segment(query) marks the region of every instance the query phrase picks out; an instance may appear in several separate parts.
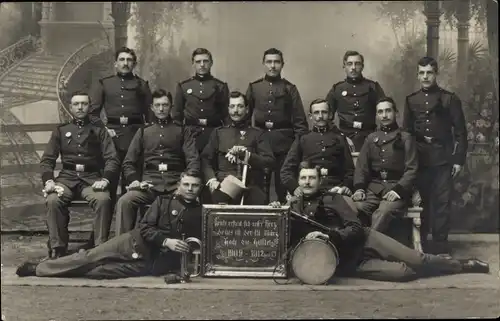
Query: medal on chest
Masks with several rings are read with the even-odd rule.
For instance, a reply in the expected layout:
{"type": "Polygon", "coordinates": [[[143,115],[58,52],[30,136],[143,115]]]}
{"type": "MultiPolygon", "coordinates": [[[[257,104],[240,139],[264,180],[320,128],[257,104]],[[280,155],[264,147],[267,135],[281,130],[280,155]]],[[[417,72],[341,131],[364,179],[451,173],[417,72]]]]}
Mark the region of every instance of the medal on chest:
{"type": "Polygon", "coordinates": [[[240,131],[240,140],[244,140],[246,137],[245,138],[246,132],[247,131],[240,131]]]}

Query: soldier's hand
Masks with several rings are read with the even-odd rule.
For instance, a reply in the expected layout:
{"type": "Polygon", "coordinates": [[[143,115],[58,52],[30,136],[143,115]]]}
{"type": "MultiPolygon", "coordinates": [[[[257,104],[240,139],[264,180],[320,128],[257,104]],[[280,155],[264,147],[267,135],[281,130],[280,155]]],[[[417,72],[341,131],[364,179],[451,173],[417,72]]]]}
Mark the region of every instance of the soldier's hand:
{"type": "Polygon", "coordinates": [[[352,192],[348,187],[344,186],[340,188],[338,193],[342,195],[351,196],[352,194],[352,192]]]}
{"type": "Polygon", "coordinates": [[[141,190],[147,190],[155,185],[151,184],[151,181],[142,181],[139,186],[141,190]]]}
{"type": "Polygon", "coordinates": [[[383,198],[384,199],[390,202],[393,202],[397,200],[401,199],[401,198],[397,193],[393,191],[390,191],[384,195],[383,198]]]}
{"type": "Polygon", "coordinates": [[[340,194],[341,188],[343,187],[337,186],[336,186],[332,188],[327,192],[334,194],[335,193],[340,194]]]}
{"type": "Polygon", "coordinates": [[[303,191],[301,187],[300,186],[298,187],[294,190],[293,196],[298,197],[299,197],[299,198],[303,196],[303,191]]]}
{"type": "Polygon", "coordinates": [[[126,190],[135,190],[140,189],[140,186],[141,182],[137,180],[135,180],[129,184],[126,188],[128,189],[126,190]]]}
{"type": "Polygon", "coordinates": [[[281,207],[281,203],[278,201],[274,201],[272,202],[268,205],[274,208],[279,208],[281,207]]]}
{"type": "Polygon", "coordinates": [[[177,239],[168,238],[164,241],[163,246],[173,251],[178,252],[185,252],[183,253],[189,252],[190,248],[188,244],[184,241],[179,239],[177,239]]]}
{"type": "Polygon", "coordinates": [[[93,183],[92,188],[96,191],[102,191],[106,189],[108,185],[108,181],[104,180],[100,180],[93,183]]]}
{"type": "Polygon", "coordinates": [[[43,190],[45,193],[49,194],[53,192],[55,192],[56,185],[54,181],[52,180],[50,180],[45,183],[45,186],[43,190]]]}
{"type": "Polygon", "coordinates": [[[366,195],[364,191],[362,190],[358,190],[353,194],[352,199],[355,201],[364,201],[366,199],[366,195]]]}
{"type": "Polygon", "coordinates": [[[308,233],[305,237],[305,239],[312,239],[317,238],[327,240],[329,239],[329,235],[326,234],[319,231],[315,231],[308,233]]]}
{"type": "Polygon", "coordinates": [[[457,164],[454,164],[452,168],[452,177],[456,177],[454,176],[458,175],[462,168],[462,166],[457,164]]]}
{"type": "Polygon", "coordinates": [[[209,180],[208,185],[211,193],[212,191],[212,193],[220,186],[220,182],[217,179],[213,178],[209,180]]]}
{"type": "Polygon", "coordinates": [[[112,129],[106,128],[108,133],[111,137],[113,137],[117,136],[117,135],[114,129],[112,129]]]}

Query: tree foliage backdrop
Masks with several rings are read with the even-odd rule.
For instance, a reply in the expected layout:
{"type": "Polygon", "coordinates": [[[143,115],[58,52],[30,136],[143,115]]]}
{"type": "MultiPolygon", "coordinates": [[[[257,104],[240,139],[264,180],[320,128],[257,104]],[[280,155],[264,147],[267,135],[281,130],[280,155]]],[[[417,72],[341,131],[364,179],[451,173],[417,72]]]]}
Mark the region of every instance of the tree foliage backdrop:
{"type": "Polygon", "coordinates": [[[19,3],[11,2],[1,2],[0,5],[0,50],[5,48],[9,46],[18,41],[21,36],[22,30],[21,8],[19,3]]]}

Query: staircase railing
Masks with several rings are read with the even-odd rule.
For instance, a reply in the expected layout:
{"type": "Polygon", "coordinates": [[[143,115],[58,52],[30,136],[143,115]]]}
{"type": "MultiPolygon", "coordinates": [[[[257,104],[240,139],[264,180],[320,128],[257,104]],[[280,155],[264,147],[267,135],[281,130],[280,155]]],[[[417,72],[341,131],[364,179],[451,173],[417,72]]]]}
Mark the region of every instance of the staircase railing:
{"type": "Polygon", "coordinates": [[[29,35],[22,38],[18,41],[10,46],[0,51],[0,79],[7,74],[7,71],[13,66],[22,60],[28,55],[32,53],[38,49],[39,45],[39,38],[29,35]]]}
{"type": "Polygon", "coordinates": [[[59,114],[61,122],[70,120],[72,117],[68,107],[65,101],[66,90],[68,82],[73,75],[78,69],[81,66],[86,62],[93,57],[109,50],[112,48],[108,39],[105,37],[103,38],[95,39],[83,45],[79,48],[66,60],[61,68],[57,77],[56,87],[59,107],[59,114]]]}

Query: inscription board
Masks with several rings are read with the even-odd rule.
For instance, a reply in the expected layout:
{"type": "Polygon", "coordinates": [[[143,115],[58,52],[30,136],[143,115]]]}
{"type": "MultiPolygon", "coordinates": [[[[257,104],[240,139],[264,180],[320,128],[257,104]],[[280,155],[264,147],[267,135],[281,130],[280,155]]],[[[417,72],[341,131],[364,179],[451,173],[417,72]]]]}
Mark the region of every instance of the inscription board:
{"type": "Polygon", "coordinates": [[[284,254],[287,250],[288,242],[289,207],[273,208],[269,206],[210,205],[203,205],[203,233],[202,270],[203,276],[277,277],[287,277],[286,270],[286,264],[283,259],[284,254]]]}

